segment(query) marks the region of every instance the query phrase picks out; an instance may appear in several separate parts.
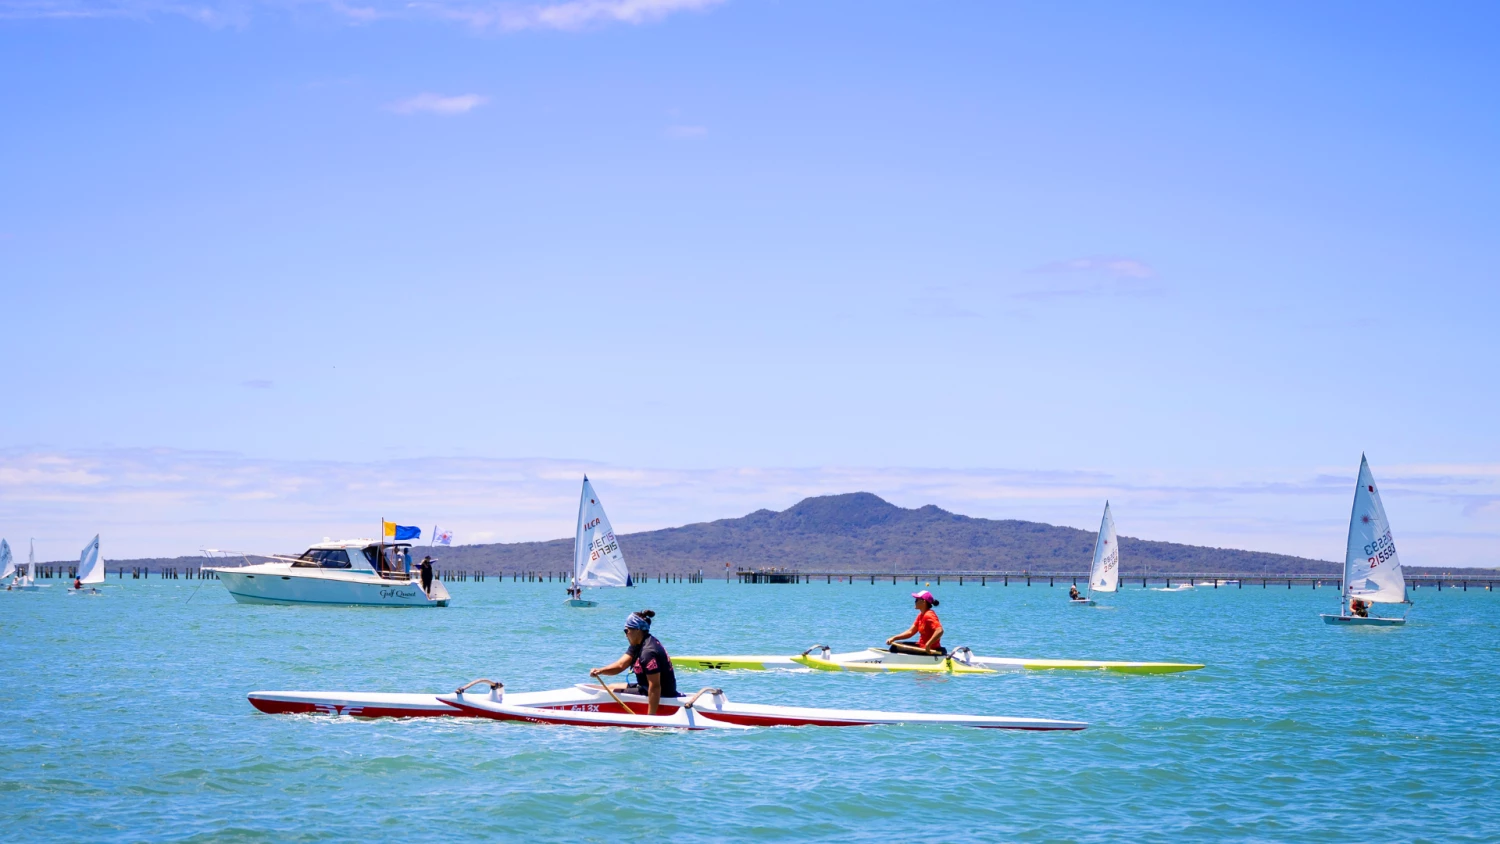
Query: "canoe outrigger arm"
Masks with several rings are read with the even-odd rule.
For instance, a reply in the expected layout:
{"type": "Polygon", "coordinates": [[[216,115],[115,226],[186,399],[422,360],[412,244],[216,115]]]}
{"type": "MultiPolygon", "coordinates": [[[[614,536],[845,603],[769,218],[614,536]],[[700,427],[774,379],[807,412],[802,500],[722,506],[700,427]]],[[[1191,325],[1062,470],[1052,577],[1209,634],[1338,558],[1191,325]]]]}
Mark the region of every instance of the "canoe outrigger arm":
{"type": "Polygon", "coordinates": [[[829,660],[832,653],[831,648],[824,644],[818,644],[803,651],[799,656],[806,657],[814,651],[821,651],[820,659],[829,660]]]}
{"type": "Polygon", "coordinates": [[[682,703],[683,708],[692,709],[701,696],[708,694],[716,698],[723,698],[724,693],[721,688],[708,687],[704,687],[682,703]]]}
{"type": "Polygon", "coordinates": [[[470,682],[458,688],[453,694],[461,696],[469,689],[480,685],[488,685],[490,688],[490,698],[497,702],[503,700],[503,695],[504,683],[485,678],[481,678],[470,682]]]}

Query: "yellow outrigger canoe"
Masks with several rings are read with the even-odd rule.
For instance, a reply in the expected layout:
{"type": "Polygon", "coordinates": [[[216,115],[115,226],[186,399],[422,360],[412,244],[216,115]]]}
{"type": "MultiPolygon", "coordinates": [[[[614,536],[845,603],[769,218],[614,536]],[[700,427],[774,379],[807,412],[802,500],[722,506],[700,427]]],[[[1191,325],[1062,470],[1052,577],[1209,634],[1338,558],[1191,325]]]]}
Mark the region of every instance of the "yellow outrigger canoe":
{"type": "Polygon", "coordinates": [[[827,671],[879,672],[916,672],[962,674],[989,674],[1007,671],[1030,670],[1065,670],[1098,671],[1135,674],[1162,674],[1199,670],[1205,665],[1193,663],[975,657],[967,648],[959,648],[945,656],[930,656],[896,653],[883,649],[871,648],[854,652],[835,654],[825,646],[816,646],[795,656],[750,655],[698,656],[673,656],[672,662],[675,668],[709,670],[766,670],[806,668],[827,671]]]}

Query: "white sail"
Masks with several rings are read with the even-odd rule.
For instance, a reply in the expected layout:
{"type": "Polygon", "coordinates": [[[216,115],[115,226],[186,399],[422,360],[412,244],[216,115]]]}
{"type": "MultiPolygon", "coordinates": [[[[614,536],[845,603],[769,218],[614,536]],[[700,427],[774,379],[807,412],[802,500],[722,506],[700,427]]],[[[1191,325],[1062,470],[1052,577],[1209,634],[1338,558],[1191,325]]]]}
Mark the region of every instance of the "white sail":
{"type": "Polygon", "coordinates": [[[628,570],[609,521],[589,480],[585,477],[583,482],[575,543],[575,579],[580,587],[623,587],[627,585],[628,570]]]}
{"type": "Polygon", "coordinates": [[[34,539],[31,539],[28,559],[27,572],[26,576],[28,581],[33,581],[36,573],[35,569],[34,548],[34,539]]]}
{"type": "Polygon", "coordinates": [[[12,553],[7,541],[0,538],[0,580],[15,574],[16,568],[12,558],[12,553]]]}
{"type": "Polygon", "coordinates": [[[84,584],[102,583],[105,579],[104,562],[99,553],[99,536],[97,535],[82,552],[76,577],[84,584]]]}
{"type": "Polygon", "coordinates": [[[1119,574],[1119,557],[1117,537],[1108,501],[1106,503],[1097,540],[1090,575],[1090,592],[1114,592],[1118,590],[1119,574]]]}
{"type": "Polygon", "coordinates": [[[1404,603],[1407,599],[1405,581],[1382,502],[1366,459],[1362,457],[1349,528],[1343,594],[1346,600],[1351,597],[1378,603],[1404,603]]]}

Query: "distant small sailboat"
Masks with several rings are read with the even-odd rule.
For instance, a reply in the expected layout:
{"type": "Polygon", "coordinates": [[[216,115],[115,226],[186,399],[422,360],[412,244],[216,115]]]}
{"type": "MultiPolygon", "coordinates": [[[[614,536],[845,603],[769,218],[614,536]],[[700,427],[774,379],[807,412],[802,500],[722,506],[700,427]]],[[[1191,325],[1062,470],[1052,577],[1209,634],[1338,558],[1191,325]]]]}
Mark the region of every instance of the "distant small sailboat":
{"type": "Polygon", "coordinates": [[[39,591],[40,587],[35,582],[34,538],[30,544],[30,549],[27,566],[23,569],[13,563],[9,544],[4,540],[0,540],[0,580],[11,576],[11,581],[5,587],[5,591],[39,591]]]}
{"type": "Polygon", "coordinates": [[[100,555],[100,538],[97,534],[81,553],[79,565],[75,577],[80,587],[70,592],[77,593],[101,594],[98,589],[93,588],[93,584],[103,583],[105,576],[105,561],[100,555]]]}
{"type": "Polygon", "coordinates": [[[1118,590],[1119,576],[1119,560],[1118,541],[1109,504],[1107,501],[1097,538],[1089,577],[1088,592],[1084,597],[1071,599],[1071,603],[1077,605],[1092,605],[1096,603],[1092,596],[1094,592],[1112,593],[1118,590]]]}
{"type": "Polygon", "coordinates": [[[596,602],[584,599],[581,592],[585,588],[625,587],[630,584],[630,576],[617,540],[608,519],[590,482],[585,475],[583,481],[575,542],[575,567],[568,605],[572,607],[594,607],[596,602]]]}
{"type": "Polygon", "coordinates": [[[1362,456],[1350,521],[1341,594],[1341,606],[1339,615],[1321,614],[1325,623],[1333,625],[1362,626],[1396,626],[1405,624],[1406,617],[1380,617],[1367,614],[1373,603],[1406,604],[1410,607],[1403,573],[1380,496],[1366,458],[1362,456]]]}

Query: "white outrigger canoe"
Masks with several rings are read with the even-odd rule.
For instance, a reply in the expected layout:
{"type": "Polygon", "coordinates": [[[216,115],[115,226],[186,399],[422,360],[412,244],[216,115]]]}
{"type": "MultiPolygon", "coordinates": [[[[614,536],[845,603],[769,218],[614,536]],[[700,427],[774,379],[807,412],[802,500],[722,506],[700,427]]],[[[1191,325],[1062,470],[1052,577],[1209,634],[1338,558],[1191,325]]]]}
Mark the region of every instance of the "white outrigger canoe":
{"type": "Polygon", "coordinates": [[[450,694],[402,694],[358,692],[258,691],[248,694],[249,702],[262,712],[273,714],[326,714],[368,718],[397,717],[477,717],[516,722],[580,726],[686,729],[737,729],[766,726],[865,726],[885,724],[919,724],[1036,731],[1069,731],[1086,729],[1086,722],[1032,718],[782,706],[733,702],[719,689],[707,688],[693,695],[660,700],[657,716],[646,715],[648,703],[644,696],[609,692],[595,684],[580,684],[560,690],[506,694],[501,683],[485,680],[471,683],[450,694]],[[489,692],[468,692],[474,685],[489,685],[489,692]]]}
{"type": "Polygon", "coordinates": [[[832,671],[877,672],[921,672],[963,674],[983,674],[1024,670],[1090,670],[1137,674],[1163,674],[1203,669],[1203,663],[1147,662],[983,657],[975,655],[966,647],[957,648],[945,656],[927,656],[891,652],[885,649],[873,648],[847,653],[833,653],[827,646],[817,645],[796,656],[750,655],[701,656],[673,656],[673,667],[680,669],[741,670],[785,670],[803,668],[832,671]]]}

